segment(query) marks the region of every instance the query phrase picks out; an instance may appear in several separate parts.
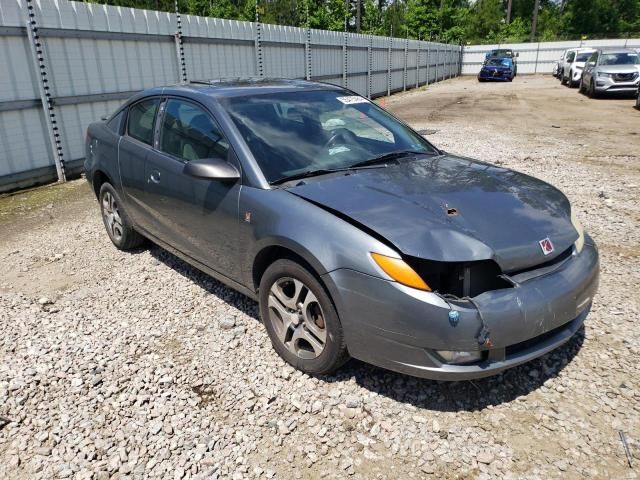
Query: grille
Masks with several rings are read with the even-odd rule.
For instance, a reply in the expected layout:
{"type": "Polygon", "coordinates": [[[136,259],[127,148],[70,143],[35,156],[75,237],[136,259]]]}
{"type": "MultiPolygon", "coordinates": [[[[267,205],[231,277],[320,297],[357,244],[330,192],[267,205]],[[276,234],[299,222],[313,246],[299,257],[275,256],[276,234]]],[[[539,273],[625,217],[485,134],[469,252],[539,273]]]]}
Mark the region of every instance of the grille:
{"type": "Polygon", "coordinates": [[[505,350],[505,354],[507,358],[512,355],[517,354],[530,348],[535,346],[540,343],[544,341],[554,337],[559,334],[573,322],[568,322],[568,323],[557,327],[549,331],[538,336],[522,342],[508,346],[507,346],[505,350]]]}
{"type": "Polygon", "coordinates": [[[618,73],[614,75],[613,79],[617,82],[627,82],[634,81],[638,76],[638,72],[633,72],[635,73],[618,73]]]}

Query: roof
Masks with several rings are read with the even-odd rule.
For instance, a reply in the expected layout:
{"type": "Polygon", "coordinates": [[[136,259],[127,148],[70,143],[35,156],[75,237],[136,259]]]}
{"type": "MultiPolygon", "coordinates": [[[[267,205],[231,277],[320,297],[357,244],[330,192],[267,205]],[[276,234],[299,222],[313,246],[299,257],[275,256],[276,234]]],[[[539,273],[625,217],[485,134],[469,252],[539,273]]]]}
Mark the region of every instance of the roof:
{"type": "Polygon", "coordinates": [[[208,95],[216,97],[227,97],[285,92],[317,90],[340,90],[343,88],[331,84],[295,79],[269,78],[261,78],[249,77],[247,78],[203,80],[197,80],[184,84],[176,85],[165,88],[165,92],[176,91],[186,91],[208,95]]]}

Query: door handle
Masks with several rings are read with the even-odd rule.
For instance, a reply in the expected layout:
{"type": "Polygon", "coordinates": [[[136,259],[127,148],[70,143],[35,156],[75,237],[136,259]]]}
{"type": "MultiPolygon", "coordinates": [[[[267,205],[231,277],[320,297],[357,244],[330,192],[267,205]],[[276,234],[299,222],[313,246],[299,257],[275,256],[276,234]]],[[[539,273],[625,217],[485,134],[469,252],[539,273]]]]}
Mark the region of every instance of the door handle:
{"type": "Polygon", "coordinates": [[[158,171],[152,171],[149,177],[148,182],[148,183],[151,182],[155,184],[159,184],[160,182],[160,172],[158,171]]]}

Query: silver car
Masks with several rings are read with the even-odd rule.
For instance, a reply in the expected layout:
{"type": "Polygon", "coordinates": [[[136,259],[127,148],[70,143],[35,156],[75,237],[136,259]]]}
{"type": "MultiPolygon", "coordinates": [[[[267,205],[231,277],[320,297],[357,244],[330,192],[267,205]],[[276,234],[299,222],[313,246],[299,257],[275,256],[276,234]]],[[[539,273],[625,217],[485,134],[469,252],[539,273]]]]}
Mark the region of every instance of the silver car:
{"type": "Polygon", "coordinates": [[[632,49],[598,49],[590,57],[583,71],[580,83],[580,92],[588,94],[592,98],[604,93],[612,93],[616,92],[634,94],[637,90],[640,83],[640,54],[632,49]]]}

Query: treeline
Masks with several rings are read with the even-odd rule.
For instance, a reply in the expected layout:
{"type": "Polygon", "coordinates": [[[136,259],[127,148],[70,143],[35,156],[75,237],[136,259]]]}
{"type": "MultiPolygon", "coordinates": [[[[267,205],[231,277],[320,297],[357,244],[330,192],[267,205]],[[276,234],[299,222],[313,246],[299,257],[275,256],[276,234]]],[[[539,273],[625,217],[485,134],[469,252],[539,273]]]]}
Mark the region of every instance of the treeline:
{"type": "MultiPolygon", "coordinates": [[[[581,38],[624,37],[640,33],[640,0],[255,0],[179,0],[180,13],[240,20],[255,20],[257,8],[261,22],[342,31],[356,32],[404,37],[471,43],[538,41],[581,38]]],[[[96,3],[169,11],[175,9],[175,0],[84,0],[96,3]]]]}

